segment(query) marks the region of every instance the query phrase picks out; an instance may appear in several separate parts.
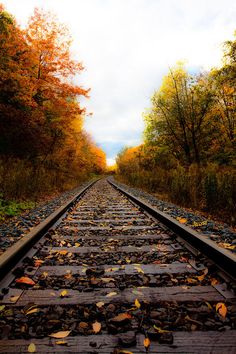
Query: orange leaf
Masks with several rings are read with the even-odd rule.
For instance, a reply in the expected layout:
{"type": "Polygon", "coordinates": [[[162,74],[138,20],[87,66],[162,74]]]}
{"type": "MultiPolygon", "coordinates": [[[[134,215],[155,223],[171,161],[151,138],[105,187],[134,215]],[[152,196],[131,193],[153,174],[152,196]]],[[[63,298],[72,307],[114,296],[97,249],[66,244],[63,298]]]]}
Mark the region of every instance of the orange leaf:
{"type": "Polygon", "coordinates": [[[100,332],[101,328],[101,323],[100,323],[96,321],[96,322],[93,323],[92,326],[95,333],[96,333],[100,332]]]}
{"type": "Polygon", "coordinates": [[[224,319],[226,316],[227,312],[227,308],[225,304],[223,303],[217,303],[216,308],[216,312],[218,312],[224,319]]]}
{"type": "Polygon", "coordinates": [[[130,319],[132,316],[130,314],[126,313],[121,313],[119,314],[113,318],[112,317],[112,321],[116,322],[120,322],[126,319],[130,319]]]}
{"type": "Polygon", "coordinates": [[[72,331],[58,331],[60,332],[53,333],[49,335],[50,337],[57,338],[63,338],[67,337],[70,333],[72,331]]]}
{"type": "Polygon", "coordinates": [[[150,347],[150,343],[151,343],[149,339],[150,338],[145,338],[143,342],[145,348],[148,349],[150,347]]]}
{"type": "Polygon", "coordinates": [[[32,286],[36,284],[35,283],[31,278],[27,277],[24,277],[23,275],[23,277],[16,279],[16,283],[20,283],[30,285],[32,286]]]}

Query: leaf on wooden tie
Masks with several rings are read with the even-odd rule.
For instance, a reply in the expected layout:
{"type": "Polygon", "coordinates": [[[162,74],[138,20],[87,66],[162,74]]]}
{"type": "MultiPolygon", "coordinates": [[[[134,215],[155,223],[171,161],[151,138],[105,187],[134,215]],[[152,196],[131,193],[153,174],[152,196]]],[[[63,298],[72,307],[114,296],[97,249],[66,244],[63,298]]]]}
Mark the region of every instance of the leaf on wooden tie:
{"type": "Polygon", "coordinates": [[[93,329],[93,331],[96,333],[100,332],[101,328],[101,323],[100,323],[96,321],[96,323],[95,321],[92,325],[93,329]]]}
{"type": "Polygon", "coordinates": [[[120,350],[119,348],[117,354],[133,354],[133,352],[128,351],[124,349],[122,349],[120,350]]]}
{"type": "Polygon", "coordinates": [[[0,312],[4,310],[5,309],[5,305],[1,305],[0,308],[0,312]]]}
{"type": "Polygon", "coordinates": [[[144,294],[140,291],[136,290],[132,290],[132,293],[136,295],[142,295],[144,294]]]}
{"type": "Polygon", "coordinates": [[[121,322],[127,319],[129,319],[133,317],[128,313],[121,313],[119,314],[113,318],[112,317],[112,322],[121,322]]]}
{"type": "Polygon", "coordinates": [[[111,292],[107,294],[106,297],[111,297],[117,295],[117,292],[111,292]]]}
{"type": "Polygon", "coordinates": [[[135,299],[135,305],[138,309],[139,307],[140,309],[141,305],[138,299],[135,299]]]}
{"type": "Polygon", "coordinates": [[[138,272],[139,273],[145,274],[144,273],[143,269],[139,266],[135,266],[134,269],[136,269],[138,272]]]}
{"type": "Polygon", "coordinates": [[[16,279],[16,283],[20,283],[32,286],[36,284],[35,283],[31,278],[24,276],[23,277],[16,279]]]}
{"type": "Polygon", "coordinates": [[[49,335],[49,337],[58,338],[64,338],[68,336],[71,332],[72,331],[58,331],[60,332],[53,333],[49,335]]]}
{"type": "Polygon", "coordinates": [[[14,303],[19,299],[20,295],[18,296],[12,296],[10,297],[10,301],[14,303]]]}
{"type": "Polygon", "coordinates": [[[99,309],[100,308],[104,306],[104,302],[97,302],[96,305],[99,309]]]}
{"type": "Polygon", "coordinates": [[[30,343],[28,347],[28,352],[31,353],[35,353],[36,351],[36,347],[34,343],[30,343]]]}
{"type": "Polygon", "coordinates": [[[218,312],[224,319],[226,316],[227,312],[227,308],[225,304],[223,303],[217,303],[216,308],[216,312],[218,312]]]}
{"type": "Polygon", "coordinates": [[[67,346],[69,344],[65,341],[56,341],[55,344],[65,346],[67,346]]]}
{"type": "Polygon", "coordinates": [[[169,331],[168,330],[164,330],[159,327],[158,328],[155,324],[153,327],[158,333],[169,333],[169,331]]]}
{"type": "Polygon", "coordinates": [[[68,291],[67,290],[63,290],[62,292],[61,290],[60,297],[64,297],[68,296],[68,291]]]}
{"type": "Polygon", "coordinates": [[[148,337],[146,337],[143,342],[143,344],[146,349],[147,350],[150,346],[151,343],[148,337]]]}
{"type": "Polygon", "coordinates": [[[118,267],[114,267],[112,268],[108,268],[104,271],[107,272],[111,272],[119,270],[119,268],[118,267]]]}

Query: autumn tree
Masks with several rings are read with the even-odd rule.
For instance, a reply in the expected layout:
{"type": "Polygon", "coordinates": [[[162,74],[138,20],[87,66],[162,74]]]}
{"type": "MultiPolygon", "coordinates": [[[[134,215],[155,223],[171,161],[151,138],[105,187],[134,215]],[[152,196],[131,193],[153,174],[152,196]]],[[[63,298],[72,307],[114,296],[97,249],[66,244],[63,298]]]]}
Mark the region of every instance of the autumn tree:
{"type": "Polygon", "coordinates": [[[203,75],[194,78],[187,73],[182,64],[179,64],[178,66],[170,70],[169,74],[164,78],[161,88],[155,92],[152,98],[152,107],[145,115],[146,128],[145,133],[146,142],[152,145],[157,144],[162,147],[167,146],[177,159],[189,165],[192,163],[200,164],[204,157],[205,148],[207,141],[206,137],[209,133],[208,115],[213,101],[212,94],[208,88],[203,75]]]}

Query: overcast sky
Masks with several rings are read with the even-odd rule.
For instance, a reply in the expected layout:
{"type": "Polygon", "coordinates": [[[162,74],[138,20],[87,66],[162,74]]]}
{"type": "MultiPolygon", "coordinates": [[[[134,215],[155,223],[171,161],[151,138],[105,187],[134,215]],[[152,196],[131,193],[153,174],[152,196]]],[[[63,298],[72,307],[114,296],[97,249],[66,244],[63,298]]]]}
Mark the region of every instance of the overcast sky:
{"type": "Polygon", "coordinates": [[[91,98],[83,102],[89,112],[93,112],[93,116],[86,119],[86,129],[106,152],[108,160],[111,163],[121,148],[125,145],[136,145],[141,142],[143,126],[142,112],[150,105],[150,98],[154,91],[160,86],[162,78],[168,71],[168,67],[173,65],[179,60],[187,60],[187,67],[193,72],[204,70],[220,64],[222,46],[222,42],[233,38],[233,34],[236,29],[236,0],[230,0],[58,0],[1,0],[6,7],[16,18],[18,22],[24,26],[34,7],[41,7],[54,12],[58,17],[60,22],[67,24],[74,39],[73,48],[73,56],[84,63],[86,70],[79,78],[79,82],[85,87],[91,87],[91,98]]]}

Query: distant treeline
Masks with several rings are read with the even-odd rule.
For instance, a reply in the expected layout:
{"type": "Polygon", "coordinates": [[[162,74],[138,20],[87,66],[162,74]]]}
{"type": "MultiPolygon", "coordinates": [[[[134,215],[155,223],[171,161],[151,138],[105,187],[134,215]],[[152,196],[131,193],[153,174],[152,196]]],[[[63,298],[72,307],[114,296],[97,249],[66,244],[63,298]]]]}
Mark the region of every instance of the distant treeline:
{"type": "Polygon", "coordinates": [[[236,141],[235,137],[236,131],[236,40],[224,43],[223,63],[221,68],[216,69],[193,76],[187,72],[183,63],[178,63],[164,78],[160,89],[155,92],[151,99],[151,107],[144,113],[145,127],[143,144],[137,147],[123,149],[117,158],[118,172],[123,180],[137,186],[144,187],[150,191],[156,192],[170,200],[185,206],[207,211],[231,223],[235,223],[236,193],[236,141]]]}
{"type": "Polygon", "coordinates": [[[83,129],[83,117],[85,110],[81,108],[78,99],[81,95],[87,97],[89,91],[74,83],[79,81],[77,76],[83,69],[82,64],[75,61],[71,58],[70,51],[71,38],[65,26],[57,22],[57,20],[52,14],[36,9],[25,30],[20,28],[13,17],[0,4],[0,148],[0,180],[1,192],[8,197],[24,197],[65,189],[73,186],[93,173],[101,173],[105,167],[105,153],[97,147],[83,129]]]}

